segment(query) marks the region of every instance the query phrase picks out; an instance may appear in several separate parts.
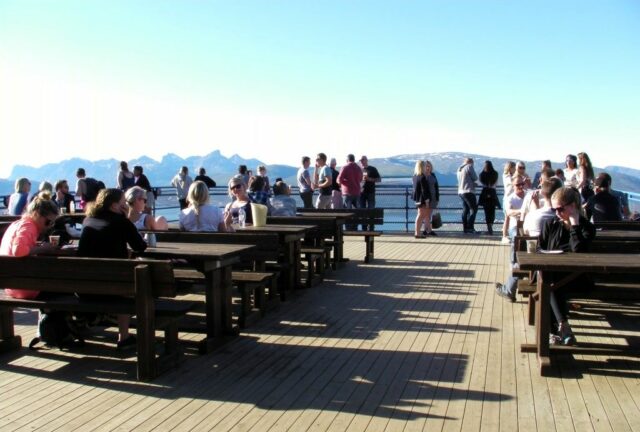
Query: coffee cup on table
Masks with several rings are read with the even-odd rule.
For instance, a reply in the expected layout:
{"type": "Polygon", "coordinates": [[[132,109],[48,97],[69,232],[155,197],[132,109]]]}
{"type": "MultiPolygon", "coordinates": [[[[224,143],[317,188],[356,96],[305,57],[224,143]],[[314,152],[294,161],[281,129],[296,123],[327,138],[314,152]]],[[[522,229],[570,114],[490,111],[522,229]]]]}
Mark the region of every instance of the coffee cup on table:
{"type": "Polygon", "coordinates": [[[49,242],[51,245],[56,247],[59,246],[60,242],[60,236],[58,235],[50,235],[49,238],[49,242]]]}

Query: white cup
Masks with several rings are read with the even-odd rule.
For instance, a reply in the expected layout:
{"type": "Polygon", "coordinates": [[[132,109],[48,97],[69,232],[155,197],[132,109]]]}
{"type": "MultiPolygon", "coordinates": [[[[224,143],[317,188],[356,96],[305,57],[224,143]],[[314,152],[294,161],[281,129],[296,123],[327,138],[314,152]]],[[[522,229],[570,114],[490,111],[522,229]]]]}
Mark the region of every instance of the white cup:
{"type": "Polygon", "coordinates": [[[537,240],[528,240],[526,241],[527,247],[527,253],[535,253],[537,249],[537,240]]]}
{"type": "Polygon", "coordinates": [[[60,236],[58,235],[50,235],[49,238],[49,242],[52,246],[56,247],[59,245],[60,241],[60,236]]]}

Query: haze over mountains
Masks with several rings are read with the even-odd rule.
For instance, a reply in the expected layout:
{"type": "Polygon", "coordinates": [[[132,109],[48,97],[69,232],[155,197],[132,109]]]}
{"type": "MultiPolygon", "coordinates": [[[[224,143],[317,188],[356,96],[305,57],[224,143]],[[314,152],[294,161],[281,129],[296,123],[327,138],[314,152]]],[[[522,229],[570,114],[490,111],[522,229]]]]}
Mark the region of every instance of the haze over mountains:
{"type": "MultiPolygon", "coordinates": [[[[193,178],[196,174],[199,167],[204,167],[209,175],[221,186],[225,184],[229,178],[237,172],[238,165],[244,164],[254,171],[261,161],[252,158],[246,159],[236,154],[228,158],[217,150],[203,156],[192,156],[185,158],[169,153],[159,161],[144,156],[128,161],[130,169],[135,165],[142,165],[153,186],[167,186],[182,165],[187,165],[193,178]]],[[[491,160],[500,173],[504,164],[508,159],[475,154],[466,154],[458,152],[442,152],[440,153],[406,154],[383,158],[370,158],[369,163],[378,168],[383,178],[394,179],[394,183],[403,183],[410,184],[410,180],[416,160],[429,160],[433,163],[441,185],[456,185],[455,173],[464,157],[472,157],[476,162],[476,171],[481,171],[484,160],[491,160]]],[[[92,161],[76,158],[35,167],[19,165],[14,166],[9,179],[0,180],[0,194],[12,193],[15,180],[20,177],[26,177],[33,181],[35,188],[42,179],[54,182],[59,179],[67,179],[73,189],[75,182],[75,172],[78,167],[84,167],[88,176],[103,180],[108,187],[115,185],[120,161],[115,159],[92,161]]],[[[607,171],[614,177],[614,188],[633,192],[640,193],[640,170],[617,166],[609,166],[602,168],[595,168],[596,172],[607,171]]],[[[295,177],[298,167],[283,165],[264,164],[268,167],[268,174],[271,179],[281,177],[290,183],[295,184],[295,177]]],[[[527,171],[532,176],[539,168],[542,161],[526,161],[527,171]]],[[[565,161],[551,161],[554,168],[563,167],[565,161]]],[[[342,164],[343,160],[338,160],[338,165],[342,164]]]]}

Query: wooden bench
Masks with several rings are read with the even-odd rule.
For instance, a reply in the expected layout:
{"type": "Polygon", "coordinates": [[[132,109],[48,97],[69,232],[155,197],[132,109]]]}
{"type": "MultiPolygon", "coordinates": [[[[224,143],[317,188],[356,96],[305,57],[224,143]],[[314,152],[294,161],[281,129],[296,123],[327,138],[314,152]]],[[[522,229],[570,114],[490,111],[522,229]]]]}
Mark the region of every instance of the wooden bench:
{"type": "MultiPolygon", "coordinates": [[[[351,209],[313,209],[299,208],[297,211],[307,213],[354,213],[345,223],[345,227],[364,225],[370,227],[384,224],[384,208],[379,208],[367,209],[363,208],[351,209]]],[[[374,241],[375,237],[381,236],[383,232],[374,230],[364,231],[350,230],[348,229],[344,231],[343,236],[348,237],[363,237],[365,242],[365,251],[364,262],[369,264],[374,258],[374,241]]]]}
{"type": "Polygon", "coordinates": [[[336,235],[336,228],[335,219],[319,217],[297,216],[271,216],[267,218],[267,224],[302,225],[312,225],[316,227],[305,238],[300,251],[304,258],[307,268],[305,286],[309,287],[324,280],[324,272],[331,268],[331,253],[332,247],[326,244],[326,239],[333,239],[336,235]]]}
{"type": "Polygon", "coordinates": [[[176,294],[172,265],[167,261],[34,256],[19,258],[2,256],[0,260],[0,286],[43,291],[60,294],[49,300],[14,299],[4,294],[0,297],[0,352],[19,349],[21,345],[21,338],[14,333],[13,309],[21,307],[33,309],[110,314],[120,314],[135,315],[137,319],[137,379],[143,381],[150,381],[166,369],[177,364],[180,354],[178,343],[178,320],[194,307],[194,303],[172,299],[176,294]],[[164,329],[164,352],[157,356],[155,345],[155,329],[164,329]],[[108,300],[82,297],[84,295],[113,296],[108,300]]]}
{"type": "Polygon", "coordinates": [[[596,229],[613,230],[628,230],[635,231],[640,230],[640,221],[632,221],[627,220],[623,221],[612,221],[594,222],[596,229]]]}
{"type": "MultiPolygon", "coordinates": [[[[277,306],[280,300],[280,295],[278,289],[279,270],[266,271],[266,264],[269,260],[273,266],[278,259],[279,253],[278,235],[274,234],[252,233],[226,233],[170,231],[166,232],[156,232],[157,240],[165,242],[196,243],[204,244],[211,243],[238,244],[248,244],[256,246],[248,255],[241,256],[242,262],[239,268],[231,272],[232,282],[239,290],[241,301],[241,310],[238,321],[241,328],[245,328],[248,324],[256,319],[257,315],[264,315],[266,308],[277,306]],[[268,289],[268,303],[266,299],[265,289],[268,289]]],[[[200,282],[204,279],[202,274],[191,269],[175,269],[175,275],[179,282],[200,282]]]]}

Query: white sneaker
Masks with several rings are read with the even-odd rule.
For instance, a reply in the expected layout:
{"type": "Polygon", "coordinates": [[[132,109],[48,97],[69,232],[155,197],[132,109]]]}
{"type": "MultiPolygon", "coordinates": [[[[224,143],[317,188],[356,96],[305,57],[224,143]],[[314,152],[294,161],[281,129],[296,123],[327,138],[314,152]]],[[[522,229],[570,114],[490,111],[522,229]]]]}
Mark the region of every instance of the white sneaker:
{"type": "Polygon", "coordinates": [[[511,244],[510,243],[510,241],[509,237],[502,237],[501,243],[507,245],[511,244]]]}

